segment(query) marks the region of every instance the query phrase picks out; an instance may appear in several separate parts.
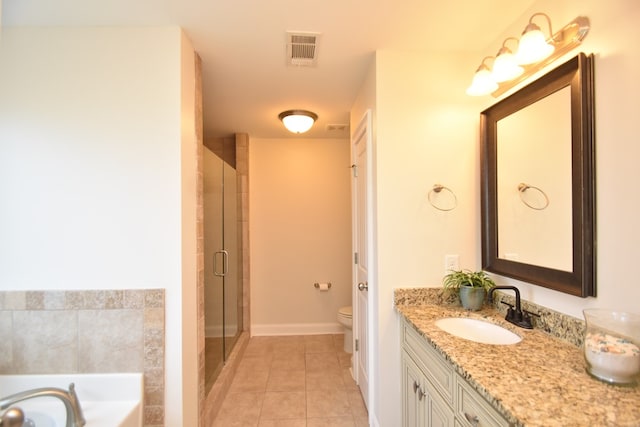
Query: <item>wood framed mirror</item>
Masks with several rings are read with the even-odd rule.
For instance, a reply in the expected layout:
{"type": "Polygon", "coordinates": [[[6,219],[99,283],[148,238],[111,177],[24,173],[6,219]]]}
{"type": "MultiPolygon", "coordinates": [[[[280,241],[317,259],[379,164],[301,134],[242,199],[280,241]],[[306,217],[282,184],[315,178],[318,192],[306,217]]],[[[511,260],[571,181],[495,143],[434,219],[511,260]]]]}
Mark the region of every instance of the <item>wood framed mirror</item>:
{"type": "Polygon", "coordinates": [[[481,153],[482,269],[491,272],[581,297],[596,296],[595,263],[595,200],[593,66],[593,56],[582,53],[482,112],[480,117],[481,153]]]}

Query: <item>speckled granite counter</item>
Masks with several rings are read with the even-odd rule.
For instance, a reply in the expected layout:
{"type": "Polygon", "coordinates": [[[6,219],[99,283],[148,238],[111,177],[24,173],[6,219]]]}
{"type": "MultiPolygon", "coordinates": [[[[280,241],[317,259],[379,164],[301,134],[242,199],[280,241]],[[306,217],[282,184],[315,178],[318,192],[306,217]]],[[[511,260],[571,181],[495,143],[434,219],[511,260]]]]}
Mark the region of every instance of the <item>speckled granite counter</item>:
{"type": "Polygon", "coordinates": [[[489,307],[477,312],[469,312],[458,306],[441,301],[422,301],[418,304],[412,304],[396,296],[395,305],[397,310],[425,339],[431,345],[443,355],[466,380],[510,421],[519,426],[561,427],[578,426],[613,426],[640,427],[640,387],[624,387],[608,385],[586,374],[583,354],[580,348],[550,335],[538,329],[530,330],[519,328],[505,321],[500,313],[489,307]],[[487,320],[500,325],[523,337],[522,341],[514,345],[498,346],[477,343],[453,336],[435,326],[434,321],[444,317],[469,317],[487,320]]]}

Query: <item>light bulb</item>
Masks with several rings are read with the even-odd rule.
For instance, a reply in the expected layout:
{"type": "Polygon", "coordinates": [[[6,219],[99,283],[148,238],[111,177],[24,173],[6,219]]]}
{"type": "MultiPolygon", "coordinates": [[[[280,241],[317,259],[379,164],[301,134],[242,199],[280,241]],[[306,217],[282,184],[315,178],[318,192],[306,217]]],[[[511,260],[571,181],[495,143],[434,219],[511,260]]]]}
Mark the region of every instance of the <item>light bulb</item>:
{"type": "Polygon", "coordinates": [[[519,76],[523,73],[524,69],[517,64],[515,58],[510,49],[505,46],[503,46],[498,53],[493,64],[492,76],[495,81],[499,83],[513,79],[519,76]]]}
{"type": "Polygon", "coordinates": [[[473,76],[472,83],[466,91],[467,95],[472,96],[483,96],[488,94],[494,91],[498,88],[498,84],[493,80],[491,73],[486,66],[482,65],[473,76]]]}
{"type": "Polygon", "coordinates": [[[525,30],[519,42],[519,46],[516,55],[516,62],[521,65],[526,65],[541,61],[551,55],[555,49],[553,45],[547,43],[544,35],[538,26],[534,24],[529,24],[525,30]]]}

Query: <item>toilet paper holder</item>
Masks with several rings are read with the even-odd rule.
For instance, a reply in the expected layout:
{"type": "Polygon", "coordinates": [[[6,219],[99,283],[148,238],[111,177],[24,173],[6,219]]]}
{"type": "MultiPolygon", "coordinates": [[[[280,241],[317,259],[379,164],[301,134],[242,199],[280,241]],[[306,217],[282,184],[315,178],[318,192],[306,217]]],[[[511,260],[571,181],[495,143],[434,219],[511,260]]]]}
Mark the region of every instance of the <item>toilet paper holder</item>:
{"type": "MultiPolygon", "coordinates": [[[[314,282],[314,287],[317,289],[321,288],[320,287],[320,283],[316,282],[315,284],[314,282]]],[[[331,284],[329,281],[328,283],[326,283],[328,288],[330,289],[332,285],[331,284]]]]}

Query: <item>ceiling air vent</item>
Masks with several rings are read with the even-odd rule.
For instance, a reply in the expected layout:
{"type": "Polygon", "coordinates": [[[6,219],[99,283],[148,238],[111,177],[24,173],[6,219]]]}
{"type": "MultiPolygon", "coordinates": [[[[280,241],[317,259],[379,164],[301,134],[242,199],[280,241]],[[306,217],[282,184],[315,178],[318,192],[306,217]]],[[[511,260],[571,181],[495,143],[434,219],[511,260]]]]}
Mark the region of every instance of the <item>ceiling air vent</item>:
{"type": "Polygon", "coordinates": [[[292,66],[313,67],[317,65],[318,44],[320,37],[320,33],[304,32],[286,32],[287,44],[287,64],[292,66]]]}

